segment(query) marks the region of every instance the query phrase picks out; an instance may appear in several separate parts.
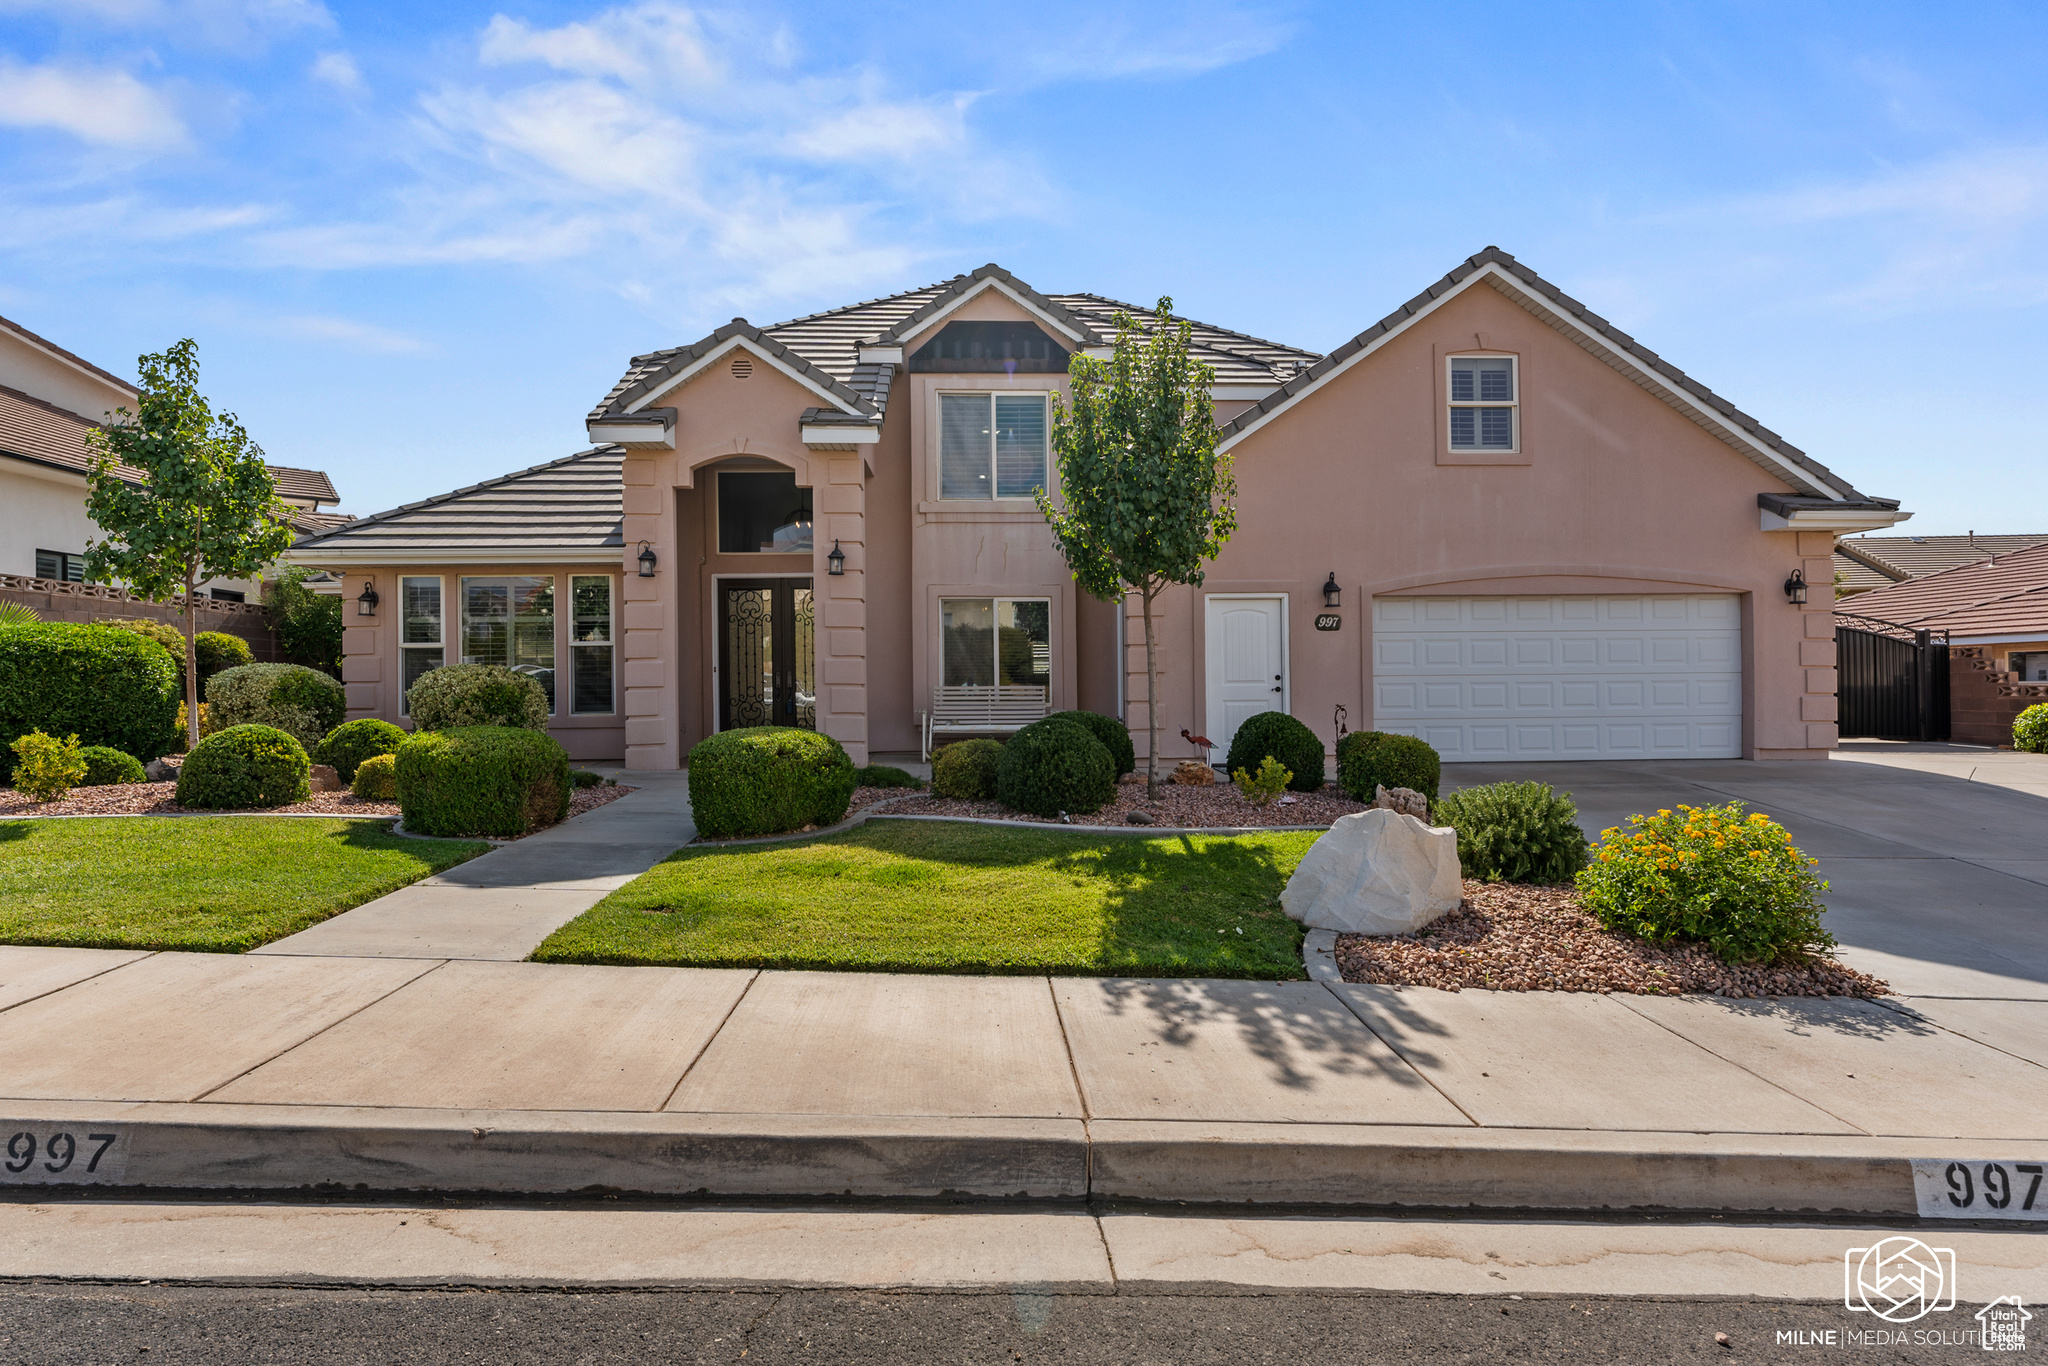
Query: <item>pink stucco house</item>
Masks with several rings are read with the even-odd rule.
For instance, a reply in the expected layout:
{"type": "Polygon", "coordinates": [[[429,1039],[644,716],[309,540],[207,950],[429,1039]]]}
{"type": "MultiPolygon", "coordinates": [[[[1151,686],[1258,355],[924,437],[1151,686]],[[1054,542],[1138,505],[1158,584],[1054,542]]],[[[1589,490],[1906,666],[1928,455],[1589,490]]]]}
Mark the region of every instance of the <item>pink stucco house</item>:
{"type": "MultiPolygon", "coordinates": [[[[1069,356],[1108,347],[1119,303],[1089,294],[1047,295],[992,264],[942,283],[762,328],[738,318],[692,344],[637,357],[587,417],[592,450],[303,538],[291,558],[349,575],[346,663],[350,714],[405,721],[405,686],[423,670],[459,660],[507,663],[543,679],[555,700],[555,732],[576,758],[671,769],[714,730],[765,723],[812,726],[840,739],[858,763],[1075,706],[1122,716],[1145,744],[1143,649],[1136,609],[1079,595],[1029,495],[1044,482],[1059,496],[1048,452],[1049,400],[1064,391],[1069,356]]],[[[1903,521],[1896,500],[1871,498],[1500,251],[1488,248],[1327,356],[1197,324],[1239,490],[1239,530],[1200,588],[1177,591],[1163,603],[1160,698],[1164,758],[1184,756],[1183,726],[1224,744],[1245,715],[1289,710],[1334,744],[1338,724],[1421,734],[1450,761],[1823,756],[1836,742],[1831,566],[1836,537],[1903,521]]]]}

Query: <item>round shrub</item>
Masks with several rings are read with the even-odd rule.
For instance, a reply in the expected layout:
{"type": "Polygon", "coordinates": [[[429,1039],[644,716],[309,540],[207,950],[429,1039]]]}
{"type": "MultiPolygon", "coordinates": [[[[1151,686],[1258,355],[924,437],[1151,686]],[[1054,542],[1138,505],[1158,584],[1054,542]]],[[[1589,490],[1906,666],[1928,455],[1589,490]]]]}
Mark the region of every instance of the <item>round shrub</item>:
{"type": "Polygon", "coordinates": [[[893,766],[873,764],[859,768],[856,773],[857,786],[922,790],[925,784],[907,771],[893,766]]]}
{"type": "Polygon", "coordinates": [[[417,733],[398,751],[395,761],[396,792],[406,831],[424,835],[514,837],[563,820],[569,809],[571,788],[567,751],[545,733],[517,727],[483,726],[417,733]]]}
{"type": "Polygon", "coordinates": [[[373,718],[360,718],[335,727],[321,740],[313,755],[315,762],[333,767],[340,781],[345,784],[352,783],[361,762],[377,755],[394,755],[408,739],[406,732],[390,722],[373,718]]]}
{"type": "Polygon", "coordinates": [[[1224,770],[1234,775],[1239,770],[1256,775],[1264,758],[1273,757],[1293,774],[1288,786],[1299,792],[1315,792],[1323,786],[1325,763],[1323,742],[1309,727],[1285,712],[1267,711],[1245,719],[1232,738],[1224,770]]]}
{"type": "Polygon", "coordinates": [[[2013,725],[2014,746],[2016,750],[2035,753],[2048,753],[2048,703],[2041,703],[2027,707],[2018,714],[2013,725]]]}
{"type": "Polygon", "coordinates": [[[0,779],[11,777],[15,756],[10,747],[17,737],[37,730],[52,735],[77,735],[82,745],[111,747],[148,762],[169,753],[177,735],[176,719],[182,676],[179,668],[161,646],[127,631],[97,624],[41,623],[0,628],[0,779]]]}
{"type": "Polygon", "coordinates": [[[712,837],[763,835],[834,823],[845,817],[856,782],[856,769],[838,741],[816,732],[798,728],[756,727],[720,732],[693,746],[688,759],[689,796],[698,833],[712,837]]]}
{"type": "Polygon", "coordinates": [[[107,746],[90,746],[80,750],[80,757],[86,765],[86,773],[79,786],[97,786],[144,782],[146,777],[143,764],[133,756],[107,746]]]}
{"type": "Polygon", "coordinates": [[[272,727],[289,733],[304,749],[311,750],[342,721],[347,707],[342,683],[324,673],[298,665],[269,663],[246,665],[226,670],[207,680],[205,691],[212,724],[221,731],[247,723],[272,727]]]}
{"type": "Polygon", "coordinates": [[[1086,728],[1109,750],[1115,765],[1116,776],[1120,778],[1135,771],[1135,753],[1133,740],[1125,724],[1111,716],[1082,710],[1068,710],[1052,713],[1045,720],[1055,719],[1071,721],[1086,728]]]}
{"type": "Polygon", "coordinates": [[[365,800],[391,801],[396,799],[397,791],[395,765],[396,753],[382,753],[367,757],[356,768],[351,787],[352,795],[365,800]]]}
{"type": "Polygon", "coordinates": [[[170,653],[182,672],[185,655],[185,640],[181,629],[172,623],[148,618],[114,618],[103,620],[99,623],[129,632],[157,643],[170,653]]]}
{"type": "Polygon", "coordinates": [[[933,756],[933,790],[941,797],[966,800],[985,800],[996,796],[998,767],[1004,746],[1001,741],[983,737],[956,742],[938,749],[933,756]]]}
{"type": "Polygon", "coordinates": [[[1828,886],[1811,871],[1815,863],[1792,844],[1790,834],[1762,813],[1744,814],[1743,803],[1734,800],[1722,806],[1660,810],[1653,816],[1631,815],[1628,829],[1610,827],[1576,882],[1584,906],[1606,928],[1663,944],[1676,940],[1703,942],[1718,957],[1729,964],[1794,960],[1834,947],[1835,939],[1819,924],[1824,908],[1818,897],[1828,886]]]}
{"type": "Polygon", "coordinates": [[[177,779],[176,800],[182,806],[206,809],[269,808],[307,799],[310,795],[310,760],[298,739],[281,729],[262,724],[246,723],[227,727],[202,740],[185,759],[177,779]]]}
{"type": "Polygon", "coordinates": [[[546,730],[550,716],[546,690],[535,678],[498,665],[461,664],[435,669],[421,676],[407,693],[407,711],[419,731],[485,726],[546,730]]]}
{"type": "Polygon", "coordinates": [[[1340,740],[1337,753],[1339,782],[1344,791],[1356,800],[1371,802],[1378,787],[1405,787],[1426,795],[1433,807],[1437,800],[1441,771],[1441,758],[1430,745],[1416,737],[1375,731],[1363,731],[1351,733],[1340,740]]]}
{"type": "MultiPolygon", "coordinates": [[[[253,654],[247,642],[239,636],[223,632],[201,632],[195,637],[194,646],[199,675],[202,685],[215,675],[228,669],[247,665],[253,662],[253,654]]],[[[181,642],[178,652],[181,662],[184,655],[181,642]]]]}
{"type": "Polygon", "coordinates": [[[1431,816],[1437,825],[1456,828],[1458,853],[1464,876],[1489,881],[1553,884],[1570,881],[1588,861],[1588,843],[1578,823],[1576,810],[1568,794],[1559,794],[1546,784],[1531,781],[1494,783],[1451,793],[1436,804],[1431,816]]]}
{"type": "Polygon", "coordinates": [[[1003,748],[997,767],[996,796],[1003,804],[1027,813],[1046,817],[1095,812],[1115,798],[1116,765],[1107,748],[1087,729],[1068,720],[1045,718],[1021,729],[1003,748]]]}

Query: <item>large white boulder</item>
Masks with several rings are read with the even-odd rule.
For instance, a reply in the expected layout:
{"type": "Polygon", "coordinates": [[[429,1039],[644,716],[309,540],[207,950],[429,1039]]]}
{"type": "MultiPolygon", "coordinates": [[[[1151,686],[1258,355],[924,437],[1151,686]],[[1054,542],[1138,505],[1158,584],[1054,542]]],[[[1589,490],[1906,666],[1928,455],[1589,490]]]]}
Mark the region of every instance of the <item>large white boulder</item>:
{"type": "Polygon", "coordinates": [[[1456,851],[1456,830],[1427,826],[1422,820],[1383,807],[1343,816],[1309,849],[1282,892],[1281,905],[1289,916],[1309,927],[1369,935],[1409,934],[1461,905],[1461,870],[1456,851]]]}

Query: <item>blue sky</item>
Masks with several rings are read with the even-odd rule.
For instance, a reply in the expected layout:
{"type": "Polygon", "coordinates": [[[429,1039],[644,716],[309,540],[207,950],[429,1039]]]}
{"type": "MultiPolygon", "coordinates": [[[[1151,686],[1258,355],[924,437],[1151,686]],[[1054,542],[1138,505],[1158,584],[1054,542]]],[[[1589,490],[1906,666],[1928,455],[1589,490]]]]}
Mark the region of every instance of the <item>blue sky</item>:
{"type": "Polygon", "coordinates": [[[735,314],[762,324],[999,262],[1042,288],[1176,301],[1190,315],[1322,351],[1334,347],[1487,243],[1501,246],[1870,492],[1905,499],[1915,532],[2048,531],[2041,382],[2048,365],[2048,271],[2037,250],[2048,213],[2048,121],[2036,88],[2048,51],[2048,6],[1842,4],[1436,6],[1050,3],[1033,5],[550,3],[358,4],[316,0],[0,0],[0,312],[115,371],[187,334],[199,339],[207,392],[240,416],[274,461],[330,470],[351,512],[371,512],[580,449],[582,416],[635,352],[691,341],[735,314]]]}

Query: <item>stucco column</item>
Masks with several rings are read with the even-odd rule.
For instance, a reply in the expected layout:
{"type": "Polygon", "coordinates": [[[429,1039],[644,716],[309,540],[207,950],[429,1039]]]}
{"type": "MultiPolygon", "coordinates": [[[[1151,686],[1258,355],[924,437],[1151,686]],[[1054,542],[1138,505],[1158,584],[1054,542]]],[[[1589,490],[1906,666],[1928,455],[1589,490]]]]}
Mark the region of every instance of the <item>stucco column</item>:
{"type": "Polygon", "coordinates": [[[673,531],[674,492],[659,479],[660,457],[629,452],[623,462],[622,637],[625,767],[630,770],[671,770],[681,767],[677,658],[682,643],[676,638],[676,586],[683,568],[677,561],[673,531]],[[637,558],[641,540],[649,542],[659,560],[654,578],[640,578],[637,558]]]}
{"type": "Polygon", "coordinates": [[[1803,575],[1809,586],[1799,657],[1804,682],[1799,715],[1805,726],[1807,748],[1821,750],[1837,748],[1839,738],[1834,603],[1835,534],[1828,532],[1798,532],[1797,544],[1803,575]]]}
{"type": "MultiPolygon", "coordinates": [[[[356,615],[356,602],[344,593],[342,604],[344,615],[342,674],[346,697],[346,720],[387,715],[383,705],[382,650],[381,630],[387,621],[396,622],[403,608],[395,579],[366,570],[360,577],[369,580],[381,598],[379,616],[373,621],[365,621],[356,615]]],[[[402,700],[394,695],[387,714],[395,715],[402,710],[402,700]]]]}
{"type": "Polygon", "coordinates": [[[817,726],[821,732],[838,740],[857,766],[868,764],[868,729],[865,550],[865,502],[864,459],[858,452],[821,459],[827,476],[823,485],[814,489],[818,533],[815,554],[815,658],[818,698],[817,726]],[[835,542],[846,558],[843,575],[830,576],[826,559],[835,542]]]}

